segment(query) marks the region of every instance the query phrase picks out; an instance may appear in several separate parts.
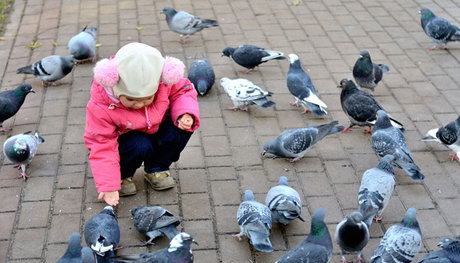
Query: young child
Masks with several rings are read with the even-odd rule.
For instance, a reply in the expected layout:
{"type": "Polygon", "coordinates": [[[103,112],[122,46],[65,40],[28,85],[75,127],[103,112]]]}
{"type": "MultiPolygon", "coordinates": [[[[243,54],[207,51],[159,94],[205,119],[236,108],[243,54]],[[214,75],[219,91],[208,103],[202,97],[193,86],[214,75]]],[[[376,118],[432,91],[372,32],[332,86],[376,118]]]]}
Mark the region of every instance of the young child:
{"type": "Polygon", "coordinates": [[[196,91],[189,80],[183,77],[184,65],[180,60],[170,57],[164,58],[157,49],[142,43],[130,43],[119,49],[115,56],[98,62],[94,69],[94,78],[91,88],[91,97],[87,105],[86,124],[84,139],[85,145],[90,150],[89,160],[98,193],[98,199],[104,199],[107,204],[113,206],[118,204],[120,196],[136,195],[137,190],[132,178],[137,168],[144,164],[144,177],[154,190],[164,190],[174,187],[175,183],[169,172],[170,165],[179,159],[180,152],[184,149],[193,131],[199,127],[199,110],[196,91]]]}

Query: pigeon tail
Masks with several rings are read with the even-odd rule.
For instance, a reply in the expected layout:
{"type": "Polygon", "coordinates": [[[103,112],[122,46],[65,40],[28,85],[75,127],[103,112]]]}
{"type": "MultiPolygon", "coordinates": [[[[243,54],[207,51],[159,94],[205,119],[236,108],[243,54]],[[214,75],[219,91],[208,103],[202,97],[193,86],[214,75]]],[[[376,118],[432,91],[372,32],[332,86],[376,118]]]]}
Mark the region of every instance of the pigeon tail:
{"type": "Polygon", "coordinates": [[[267,53],[268,53],[268,56],[263,57],[261,60],[263,62],[265,62],[271,60],[283,60],[287,58],[282,55],[285,55],[281,52],[272,50],[265,50],[267,49],[263,50],[267,53]]]}
{"type": "Polygon", "coordinates": [[[206,80],[202,79],[200,79],[197,84],[197,89],[198,93],[202,96],[206,94],[208,90],[208,84],[206,80]]]}
{"type": "Polygon", "coordinates": [[[181,233],[176,227],[176,225],[172,224],[170,225],[169,225],[158,230],[165,234],[171,241],[176,235],[181,233]]]}
{"type": "Polygon", "coordinates": [[[35,74],[35,72],[32,66],[33,65],[27,65],[29,66],[22,67],[18,69],[17,70],[17,74],[35,74]]]}
{"type": "Polygon", "coordinates": [[[312,113],[318,116],[326,116],[328,113],[324,108],[315,104],[307,102],[307,106],[308,106],[312,113]]]}
{"type": "Polygon", "coordinates": [[[206,19],[201,19],[201,24],[202,26],[207,28],[214,27],[218,27],[219,25],[217,21],[216,20],[206,19]]]}
{"type": "Polygon", "coordinates": [[[255,103],[260,106],[265,108],[267,107],[271,107],[276,105],[276,103],[267,99],[268,98],[262,98],[254,100],[253,99],[254,103],[255,103]]]}
{"type": "Polygon", "coordinates": [[[251,244],[253,244],[254,248],[262,252],[271,252],[274,250],[271,243],[269,238],[266,233],[262,233],[253,231],[249,231],[249,235],[251,244]]]}
{"type": "Polygon", "coordinates": [[[451,38],[452,41],[460,41],[460,30],[457,30],[453,36],[451,38]]]}
{"type": "Polygon", "coordinates": [[[383,74],[388,72],[390,70],[389,66],[388,66],[384,64],[380,64],[378,65],[382,71],[383,74]]]}
{"type": "Polygon", "coordinates": [[[336,126],[332,128],[328,134],[329,135],[337,133],[343,131],[345,128],[345,126],[336,126]]]}
{"type": "Polygon", "coordinates": [[[390,121],[392,125],[392,126],[397,128],[402,132],[406,131],[405,130],[405,127],[404,129],[403,124],[396,120],[391,117],[390,116],[390,121]]]}

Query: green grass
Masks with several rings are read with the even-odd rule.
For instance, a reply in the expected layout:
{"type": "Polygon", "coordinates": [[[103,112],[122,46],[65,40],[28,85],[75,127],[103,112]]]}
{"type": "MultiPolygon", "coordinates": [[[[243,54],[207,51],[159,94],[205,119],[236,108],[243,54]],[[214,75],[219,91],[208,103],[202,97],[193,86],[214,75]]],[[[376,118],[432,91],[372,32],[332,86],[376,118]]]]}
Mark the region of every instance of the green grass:
{"type": "Polygon", "coordinates": [[[8,16],[8,14],[12,7],[12,2],[13,4],[14,0],[0,0],[0,35],[3,35],[4,31],[4,26],[7,22],[8,16]]]}

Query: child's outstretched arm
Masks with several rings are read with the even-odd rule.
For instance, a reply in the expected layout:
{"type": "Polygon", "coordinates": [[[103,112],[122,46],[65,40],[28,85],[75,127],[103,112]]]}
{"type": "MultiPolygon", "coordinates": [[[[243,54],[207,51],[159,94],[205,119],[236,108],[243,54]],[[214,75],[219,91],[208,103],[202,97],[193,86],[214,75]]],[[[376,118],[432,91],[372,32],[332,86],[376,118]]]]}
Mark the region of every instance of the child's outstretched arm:
{"type": "Polygon", "coordinates": [[[199,107],[197,97],[197,93],[192,84],[188,79],[184,78],[177,83],[171,86],[171,92],[170,96],[171,102],[171,116],[174,123],[180,128],[188,131],[192,131],[196,130],[199,126],[200,122],[199,117],[199,107]],[[186,124],[191,123],[190,129],[186,124]]]}

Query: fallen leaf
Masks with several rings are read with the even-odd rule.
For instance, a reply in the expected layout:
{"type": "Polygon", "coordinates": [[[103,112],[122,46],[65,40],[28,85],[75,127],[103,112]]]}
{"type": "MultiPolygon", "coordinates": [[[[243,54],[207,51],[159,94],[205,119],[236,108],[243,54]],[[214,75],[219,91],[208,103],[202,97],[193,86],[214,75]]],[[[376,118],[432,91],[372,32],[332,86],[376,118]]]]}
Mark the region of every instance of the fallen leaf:
{"type": "Polygon", "coordinates": [[[101,43],[97,43],[96,46],[97,47],[99,47],[103,45],[101,43]]]}
{"type": "Polygon", "coordinates": [[[37,41],[33,41],[27,46],[31,49],[35,49],[43,45],[42,44],[42,43],[37,41]]]}
{"type": "Polygon", "coordinates": [[[51,41],[52,45],[56,47],[58,46],[58,43],[56,41],[52,40],[51,41]]]}
{"type": "Polygon", "coordinates": [[[0,37],[0,41],[1,41],[5,40],[5,37],[0,37]]]}
{"type": "Polygon", "coordinates": [[[293,5],[296,6],[300,4],[301,0],[293,0],[293,5]]]}
{"type": "Polygon", "coordinates": [[[140,30],[144,29],[143,28],[139,26],[135,28],[137,29],[136,30],[140,31],[140,30]]]}

